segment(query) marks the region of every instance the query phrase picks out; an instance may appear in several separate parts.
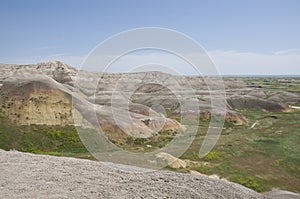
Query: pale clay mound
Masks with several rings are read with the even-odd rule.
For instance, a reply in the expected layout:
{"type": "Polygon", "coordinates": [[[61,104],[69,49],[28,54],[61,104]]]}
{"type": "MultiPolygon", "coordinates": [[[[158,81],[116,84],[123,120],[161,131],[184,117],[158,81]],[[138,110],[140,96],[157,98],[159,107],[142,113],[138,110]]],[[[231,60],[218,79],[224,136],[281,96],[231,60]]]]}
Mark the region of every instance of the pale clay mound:
{"type": "Polygon", "coordinates": [[[12,151],[6,151],[0,150],[0,194],[1,198],[200,198],[207,199],[224,198],[228,199],[243,198],[265,198],[261,195],[251,190],[236,184],[201,176],[163,171],[152,171],[126,166],[121,166],[132,172],[127,172],[112,168],[110,163],[104,163],[93,161],[79,159],[41,155],[36,155],[12,151]]]}

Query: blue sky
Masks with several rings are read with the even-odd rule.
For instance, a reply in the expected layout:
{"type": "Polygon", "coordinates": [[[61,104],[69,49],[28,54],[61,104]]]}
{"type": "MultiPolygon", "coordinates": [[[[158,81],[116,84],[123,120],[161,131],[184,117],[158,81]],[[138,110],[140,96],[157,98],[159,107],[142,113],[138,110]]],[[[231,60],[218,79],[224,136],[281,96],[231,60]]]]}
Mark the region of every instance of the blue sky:
{"type": "Polygon", "coordinates": [[[49,1],[31,0],[0,0],[0,7],[0,63],[33,63],[42,61],[61,60],[78,67],[85,56],[99,43],[110,36],[129,29],[153,26],[173,29],[189,35],[202,45],[217,65],[222,74],[300,74],[300,1],[296,0],[232,1],[195,1],[157,0],[147,1],[141,0],[105,1],[53,0],[49,1]]]}

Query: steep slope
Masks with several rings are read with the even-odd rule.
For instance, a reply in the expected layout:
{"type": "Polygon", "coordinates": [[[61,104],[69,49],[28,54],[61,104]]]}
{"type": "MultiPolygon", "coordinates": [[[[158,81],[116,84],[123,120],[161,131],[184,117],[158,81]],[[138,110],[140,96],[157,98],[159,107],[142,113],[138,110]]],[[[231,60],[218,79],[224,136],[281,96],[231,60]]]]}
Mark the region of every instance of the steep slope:
{"type": "Polygon", "coordinates": [[[28,125],[32,124],[45,125],[64,125],[62,126],[73,124],[72,111],[71,96],[67,93],[57,88],[54,81],[46,76],[37,76],[37,75],[33,78],[23,78],[19,77],[5,81],[0,91],[2,95],[0,100],[2,109],[6,114],[10,118],[15,122],[20,125],[28,125]]]}
{"type": "MultiPolygon", "coordinates": [[[[127,111],[123,109],[115,110],[119,116],[116,122],[110,106],[103,106],[95,105],[87,101],[79,91],[74,92],[64,85],[59,83],[48,76],[42,75],[27,76],[23,74],[22,76],[11,76],[2,82],[0,101],[2,111],[13,121],[19,125],[29,125],[33,124],[40,125],[58,125],[62,126],[71,125],[83,126],[88,127],[92,125],[96,128],[100,125],[104,131],[115,132],[123,132],[129,135],[138,135],[141,137],[149,137],[156,133],[156,127],[161,126],[161,131],[168,130],[176,131],[182,127],[179,123],[170,119],[166,118],[152,110],[153,115],[143,115],[143,108],[141,111],[129,112],[132,118],[129,123],[127,111]],[[145,119],[151,121],[148,125],[144,123],[145,119]],[[96,110],[96,118],[92,115],[96,110]],[[164,123],[162,127],[161,123],[164,123]]],[[[140,106],[135,106],[136,110],[140,106]]]]}

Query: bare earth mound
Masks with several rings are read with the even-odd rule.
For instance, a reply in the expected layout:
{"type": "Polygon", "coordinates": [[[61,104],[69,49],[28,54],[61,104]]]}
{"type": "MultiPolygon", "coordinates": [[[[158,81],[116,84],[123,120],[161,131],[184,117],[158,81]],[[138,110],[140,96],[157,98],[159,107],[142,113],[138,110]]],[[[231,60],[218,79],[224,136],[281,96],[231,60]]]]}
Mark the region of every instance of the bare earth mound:
{"type": "MultiPolygon", "coordinates": [[[[0,194],[2,198],[201,198],[205,199],[222,198],[240,199],[245,198],[249,199],[253,198],[263,198],[262,195],[236,184],[224,181],[213,179],[203,176],[199,176],[188,174],[182,174],[164,171],[132,172],[127,172],[111,168],[109,163],[104,163],[93,161],[79,159],[41,155],[36,155],[10,151],[9,152],[0,150],[0,194]]],[[[143,171],[142,169],[125,166],[122,167],[132,171],[143,171]]]]}

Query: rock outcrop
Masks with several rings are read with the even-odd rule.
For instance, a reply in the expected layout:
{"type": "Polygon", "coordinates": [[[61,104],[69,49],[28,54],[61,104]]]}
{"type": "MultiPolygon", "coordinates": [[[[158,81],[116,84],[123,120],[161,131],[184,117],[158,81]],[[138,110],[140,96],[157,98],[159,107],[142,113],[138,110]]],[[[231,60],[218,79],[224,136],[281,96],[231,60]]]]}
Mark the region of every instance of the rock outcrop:
{"type": "Polygon", "coordinates": [[[181,160],[175,157],[170,154],[163,152],[161,152],[156,155],[156,156],[159,161],[163,161],[163,162],[167,163],[167,164],[169,167],[174,169],[185,168],[187,167],[187,163],[183,160],[181,160]]]}
{"type": "Polygon", "coordinates": [[[1,90],[2,97],[0,101],[2,109],[10,119],[14,121],[16,124],[23,125],[35,124],[42,125],[69,125],[74,124],[72,112],[72,96],[57,87],[56,83],[50,78],[46,76],[37,75],[33,78],[16,77],[5,81],[1,90]]]}

